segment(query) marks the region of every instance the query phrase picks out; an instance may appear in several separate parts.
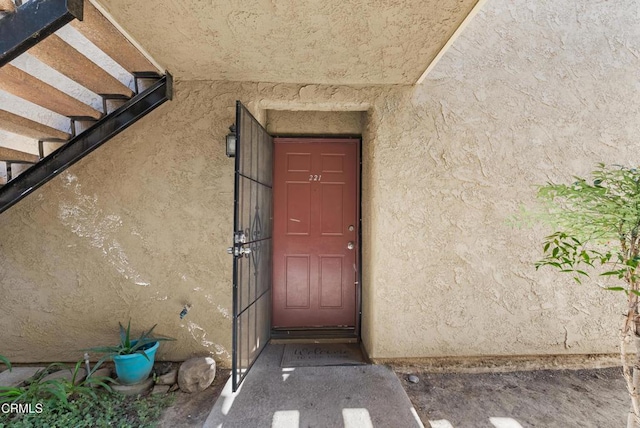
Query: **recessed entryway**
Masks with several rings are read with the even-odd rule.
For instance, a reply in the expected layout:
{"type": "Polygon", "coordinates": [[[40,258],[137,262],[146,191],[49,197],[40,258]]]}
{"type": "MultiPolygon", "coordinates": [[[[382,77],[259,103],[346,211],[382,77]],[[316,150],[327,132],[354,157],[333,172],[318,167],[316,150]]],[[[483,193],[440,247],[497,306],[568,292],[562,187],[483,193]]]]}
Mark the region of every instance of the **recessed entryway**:
{"type": "Polygon", "coordinates": [[[233,246],[227,249],[233,256],[233,312],[232,385],[235,392],[271,338],[356,343],[360,342],[362,296],[361,289],[361,232],[362,228],[360,188],[361,174],[361,138],[365,113],[360,111],[336,112],[267,112],[267,130],[240,101],[236,102],[233,246]],[[275,122],[284,135],[268,130],[275,122]],[[295,128],[300,135],[290,135],[295,128]]]}

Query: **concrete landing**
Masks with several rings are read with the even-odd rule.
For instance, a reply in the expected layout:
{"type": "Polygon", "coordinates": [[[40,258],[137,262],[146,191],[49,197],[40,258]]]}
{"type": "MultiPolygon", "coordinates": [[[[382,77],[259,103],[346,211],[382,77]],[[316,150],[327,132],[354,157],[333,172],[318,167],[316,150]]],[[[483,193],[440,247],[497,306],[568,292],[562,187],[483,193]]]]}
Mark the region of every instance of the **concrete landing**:
{"type": "Polygon", "coordinates": [[[388,367],[372,365],[280,368],[284,345],[268,345],[236,393],[231,393],[231,378],[227,383],[205,423],[205,428],[308,428],[315,427],[329,428],[333,427],[356,428],[422,428],[421,424],[399,380],[388,367]]]}

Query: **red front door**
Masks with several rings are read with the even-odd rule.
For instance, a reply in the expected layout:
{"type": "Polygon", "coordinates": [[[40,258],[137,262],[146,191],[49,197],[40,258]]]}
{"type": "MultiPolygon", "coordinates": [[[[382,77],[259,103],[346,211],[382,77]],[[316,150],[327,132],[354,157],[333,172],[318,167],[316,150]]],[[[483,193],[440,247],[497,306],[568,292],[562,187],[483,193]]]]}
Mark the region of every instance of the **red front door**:
{"type": "Polygon", "coordinates": [[[274,202],[273,223],[273,328],[352,327],[356,326],[358,230],[358,157],[359,139],[275,138],[273,198],[274,202]]]}

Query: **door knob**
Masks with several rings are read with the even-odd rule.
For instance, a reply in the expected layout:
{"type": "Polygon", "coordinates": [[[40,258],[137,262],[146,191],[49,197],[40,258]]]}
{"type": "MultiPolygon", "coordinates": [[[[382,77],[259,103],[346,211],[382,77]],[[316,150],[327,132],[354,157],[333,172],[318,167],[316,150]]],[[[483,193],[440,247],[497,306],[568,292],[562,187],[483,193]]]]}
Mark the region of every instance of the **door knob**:
{"type": "Polygon", "coordinates": [[[349,241],[347,245],[347,249],[352,250],[354,249],[354,243],[353,241],[349,241]]]}

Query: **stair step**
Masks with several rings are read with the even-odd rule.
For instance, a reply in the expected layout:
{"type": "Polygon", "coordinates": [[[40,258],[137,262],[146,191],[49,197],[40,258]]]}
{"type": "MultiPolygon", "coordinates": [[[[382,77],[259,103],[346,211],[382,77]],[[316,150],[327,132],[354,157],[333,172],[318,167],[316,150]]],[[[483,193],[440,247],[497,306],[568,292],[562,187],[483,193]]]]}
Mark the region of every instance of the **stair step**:
{"type": "Polygon", "coordinates": [[[84,16],[82,21],[76,20],[72,21],[70,25],[75,28],[89,40],[118,63],[126,70],[130,72],[139,72],[151,70],[157,69],[111,22],[99,12],[91,2],[85,0],[84,5],[84,16]]]}
{"type": "Polygon", "coordinates": [[[162,104],[172,98],[172,76],[168,74],[160,78],[153,86],[142,93],[138,94],[128,101],[120,108],[96,122],[85,131],[77,134],[66,143],[57,149],[53,155],[45,157],[38,163],[20,173],[20,175],[5,186],[0,189],[0,214],[28,195],[48,181],[113,137],[162,104]]]}
{"type": "Polygon", "coordinates": [[[0,89],[65,116],[87,116],[98,119],[102,116],[100,112],[52,86],[9,64],[0,68],[0,89]]]}
{"type": "Polygon", "coordinates": [[[56,35],[54,34],[31,48],[28,52],[44,63],[57,70],[62,74],[77,82],[97,94],[119,94],[129,97],[133,95],[133,91],[121,82],[56,35]]]}
{"type": "Polygon", "coordinates": [[[39,160],[39,156],[16,150],[3,147],[0,147],[0,161],[3,161],[13,163],[37,163],[39,160]]]}
{"type": "Polygon", "coordinates": [[[0,109],[0,129],[16,134],[39,140],[48,139],[52,139],[67,140],[70,136],[70,134],[65,132],[48,126],[24,117],[0,109]]]}

